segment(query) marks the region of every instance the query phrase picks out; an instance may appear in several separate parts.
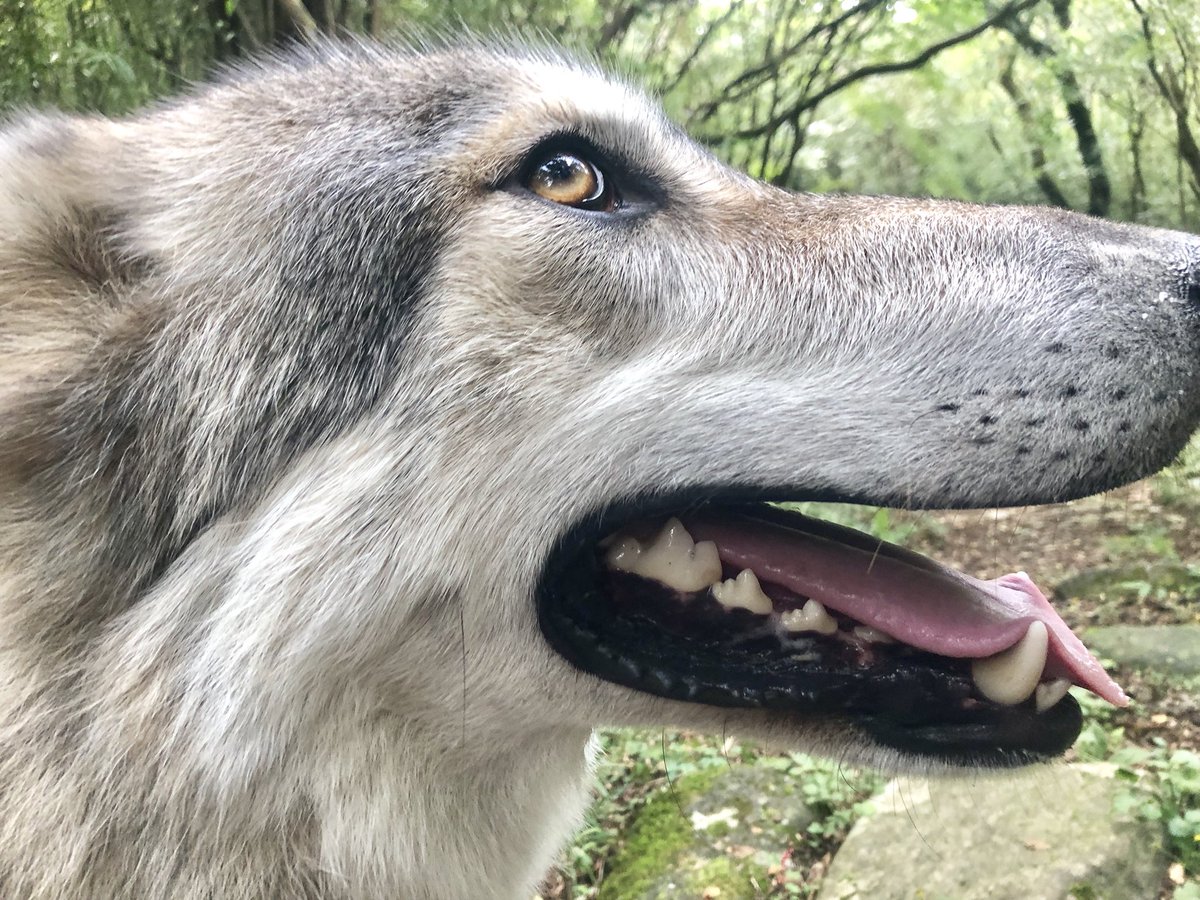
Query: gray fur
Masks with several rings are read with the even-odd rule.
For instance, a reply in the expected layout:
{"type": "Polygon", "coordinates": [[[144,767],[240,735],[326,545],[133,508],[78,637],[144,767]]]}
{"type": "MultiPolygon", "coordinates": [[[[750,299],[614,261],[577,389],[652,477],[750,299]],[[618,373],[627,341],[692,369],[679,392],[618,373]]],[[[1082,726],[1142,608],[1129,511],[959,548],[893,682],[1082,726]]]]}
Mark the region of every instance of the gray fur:
{"type": "Polygon", "coordinates": [[[1047,502],[1095,492],[1167,463],[1197,424],[1200,315],[1195,298],[1197,239],[1043,210],[922,201],[786,195],[724,168],[686,139],[634,90],[548,52],[466,44],[420,51],[324,47],[232,74],[186,98],[121,121],[30,114],[0,131],[0,896],[16,898],[445,898],[526,896],[586,802],[590,730],[596,723],[725,727],[755,737],[883,764],[900,764],[840,722],[676,703],[602,682],[567,666],[539,636],[532,596],[545,557],[565,528],[602,504],[683,485],[736,486],[925,506],[1047,502]],[[511,180],[525,152],[558,131],[583,136],[644,180],[645,209],[607,221],[524,194],[511,180]]]}

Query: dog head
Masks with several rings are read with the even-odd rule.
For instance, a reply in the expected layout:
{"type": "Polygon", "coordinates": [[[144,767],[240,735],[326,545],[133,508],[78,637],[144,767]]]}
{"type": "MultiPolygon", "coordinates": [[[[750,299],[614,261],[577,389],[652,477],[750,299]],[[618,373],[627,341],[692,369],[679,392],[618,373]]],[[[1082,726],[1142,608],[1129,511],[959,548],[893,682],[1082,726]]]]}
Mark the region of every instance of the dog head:
{"type": "MultiPolygon", "coordinates": [[[[229,744],[316,727],[346,700],[394,713],[439,746],[486,749],[529,727],[575,730],[600,722],[722,727],[879,762],[903,753],[954,762],[1023,760],[1062,749],[1079,725],[1071,700],[1041,714],[1033,701],[993,702],[972,687],[967,660],[1006,653],[1043,613],[1022,585],[1007,613],[937,566],[885,547],[883,569],[861,591],[945,592],[983,617],[965,625],[934,604],[895,626],[950,634],[888,651],[815,629],[760,631],[764,620],[804,611],[815,590],[777,583],[764,611],[663,582],[619,562],[616,541],[645,552],[670,516],[713,534],[763,532],[740,557],[723,546],[712,581],[735,580],[743,559],[787,531],[789,544],[762,563],[841,566],[823,608],[839,633],[888,620],[886,604],[838,606],[846,572],[873,557],[857,537],[746,508],[748,501],[836,499],[915,508],[1053,502],[1102,490],[1161,468],[1185,442],[1200,414],[1200,241],[1175,233],[1116,225],[1057,211],[915,200],[795,195],[746,179],[691,142],[634,89],[549,53],[466,45],[421,53],[323,48],[231,74],[223,82],[129,120],[33,118],[12,125],[0,144],[3,452],[8,633],[45,659],[66,659],[92,645],[148,664],[170,654],[180,693],[209,698],[190,713],[215,719],[229,744]],[[997,616],[1004,636],[978,637],[997,616]]],[[[1050,622],[1050,680],[1078,679],[1050,622]]]]}

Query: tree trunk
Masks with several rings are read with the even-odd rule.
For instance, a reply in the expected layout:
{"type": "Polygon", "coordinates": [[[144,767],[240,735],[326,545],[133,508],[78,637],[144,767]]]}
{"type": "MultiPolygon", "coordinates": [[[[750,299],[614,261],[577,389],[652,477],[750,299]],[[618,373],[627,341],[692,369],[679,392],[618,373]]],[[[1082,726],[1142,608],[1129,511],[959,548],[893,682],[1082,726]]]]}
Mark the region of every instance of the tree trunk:
{"type": "MultiPolygon", "coordinates": [[[[1034,36],[1026,24],[1014,18],[1004,27],[1027,53],[1049,65],[1059,86],[1068,117],[1076,136],[1077,147],[1088,181],[1088,212],[1093,215],[1106,216],[1111,209],[1112,192],[1109,178],[1091,113],[1074,70],[1062,64],[1055,49],[1048,44],[1034,36]]],[[[1069,22],[1069,5],[1060,1],[1056,8],[1059,22],[1069,22]]]]}
{"type": "Polygon", "coordinates": [[[1190,188],[1200,201],[1200,146],[1189,120],[1189,106],[1184,91],[1174,70],[1157,59],[1150,19],[1138,0],[1129,0],[1141,19],[1143,36],[1148,52],[1148,67],[1152,78],[1174,115],[1176,128],[1179,160],[1190,171],[1190,188]]]}
{"type": "Polygon", "coordinates": [[[299,37],[310,40],[316,37],[320,30],[316,21],[305,6],[302,0],[277,0],[279,7],[286,15],[294,31],[299,37]]]}
{"type": "Polygon", "coordinates": [[[1027,145],[1036,184],[1052,205],[1069,209],[1071,205],[1064,193],[1048,170],[1044,147],[1038,142],[1032,106],[1018,87],[1013,74],[1015,59],[1010,56],[999,77],[1000,85],[1013,101],[1023,136],[1027,145]]]}

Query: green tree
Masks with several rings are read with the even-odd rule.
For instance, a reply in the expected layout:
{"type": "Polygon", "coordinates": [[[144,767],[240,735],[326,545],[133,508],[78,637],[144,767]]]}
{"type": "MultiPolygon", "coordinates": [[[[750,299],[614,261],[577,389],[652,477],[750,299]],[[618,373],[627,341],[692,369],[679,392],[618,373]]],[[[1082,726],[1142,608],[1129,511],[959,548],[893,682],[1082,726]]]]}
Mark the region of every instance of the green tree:
{"type": "Polygon", "coordinates": [[[109,0],[0,0],[0,109],[34,104],[118,114],[201,79],[225,62],[287,42],[340,36],[454,32],[463,26],[484,34],[534,34],[600,57],[659,92],[672,115],[722,157],[758,176],[794,189],[937,195],[987,201],[1047,203],[1162,225],[1200,229],[1200,17],[1193,0],[841,0],[572,0],[554,4],[524,0],[109,0]]]}

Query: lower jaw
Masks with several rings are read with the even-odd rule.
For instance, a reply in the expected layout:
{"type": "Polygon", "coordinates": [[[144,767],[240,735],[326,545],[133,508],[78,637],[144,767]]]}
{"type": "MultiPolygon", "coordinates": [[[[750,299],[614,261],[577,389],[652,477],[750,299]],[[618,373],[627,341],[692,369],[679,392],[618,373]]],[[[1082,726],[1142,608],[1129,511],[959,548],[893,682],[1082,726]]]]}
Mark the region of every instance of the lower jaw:
{"type": "Polygon", "coordinates": [[[954,661],[919,653],[866,668],[853,665],[806,667],[776,654],[739,654],[736,663],[718,649],[664,634],[658,642],[634,638],[622,627],[596,631],[555,605],[542,606],[542,630],[555,650],[576,668],[607,681],[667,699],[722,708],[759,709],[775,713],[842,721],[868,740],[894,751],[960,766],[1015,766],[1059,755],[1073,743],[1082,725],[1080,707],[1069,695],[1048,711],[1038,713],[1032,701],[1008,708],[973,698],[969,674],[954,661]]]}
{"type": "Polygon", "coordinates": [[[1012,766],[1060,755],[1074,742],[1083,722],[1078,704],[1069,695],[1045,712],[1038,712],[1032,699],[1011,707],[980,699],[974,690],[967,661],[935,656],[903,645],[868,659],[835,637],[813,638],[805,649],[800,641],[793,652],[666,631],[650,620],[618,613],[605,586],[611,574],[603,571],[593,552],[586,550],[541,586],[538,612],[544,635],[552,647],[572,665],[601,679],[672,700],[723,708],[762,709],[789,719],[820,720],[842,723],[847,731],[880,748],[953,766],[1012,766]]]}

